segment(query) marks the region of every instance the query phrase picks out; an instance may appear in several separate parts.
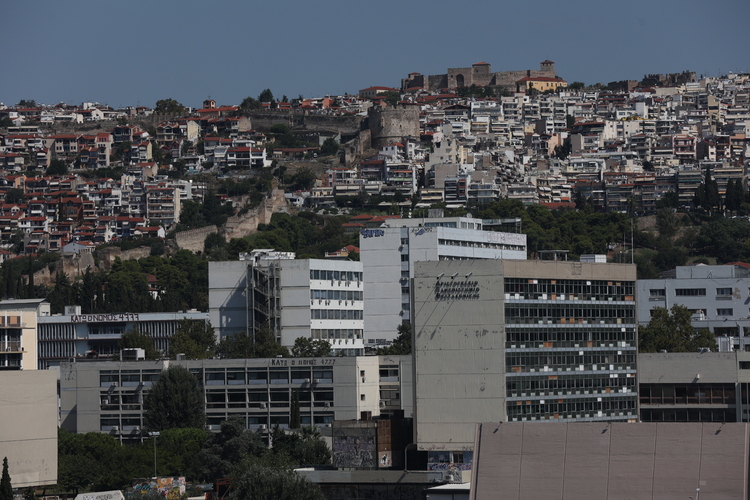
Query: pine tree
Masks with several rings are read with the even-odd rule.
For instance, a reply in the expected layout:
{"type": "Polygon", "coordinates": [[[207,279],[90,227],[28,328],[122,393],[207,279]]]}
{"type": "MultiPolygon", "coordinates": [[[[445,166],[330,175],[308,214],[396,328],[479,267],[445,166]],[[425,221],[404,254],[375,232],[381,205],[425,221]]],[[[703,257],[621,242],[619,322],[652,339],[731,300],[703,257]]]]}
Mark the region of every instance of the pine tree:
{"type": "Polygon", "coordinates": [[[293,390],[292,395],[290,411],[290,418],[289,429],[296,429],[300,428],[301,423],[299,395],[297,390],[293,390]]]}
{"type": "Polygon", "coordinates": [[[8,466],[8,461],[7,457],[4,457],[2,471],[2,476],[0,480],[0,500],[13,500],[13,492],[11,480],[9,473],[8,466]]]}

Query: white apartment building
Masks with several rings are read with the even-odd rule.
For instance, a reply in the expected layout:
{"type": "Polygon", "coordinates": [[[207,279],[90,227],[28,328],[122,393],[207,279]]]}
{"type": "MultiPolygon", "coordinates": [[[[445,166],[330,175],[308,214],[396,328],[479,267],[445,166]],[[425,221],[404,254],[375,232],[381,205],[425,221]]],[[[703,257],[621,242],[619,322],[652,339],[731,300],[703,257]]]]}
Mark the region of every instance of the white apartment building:
{"type": "Polygon", "coordinates": [[[241,255],[239,261],[209,262],[209,314],[212,324],[222,337],[245,331],[252,334],[266,325],[273,331],[280,344],[291,348],[298,337],[327,340],[335,352],[355,355],[364,353],[364,287],[362,262],[314,259],[295,259],[295,253],[278,252],[268,249],[257,249],[248,254],[241,255]]]}
{"type": "Polygon", "coordinates": [[[360,255],[366,286],[364,292],[365,305],[364,312],[365,340],[371,346],[390,343],[396,338],[398,325],[412,320],[410,280],[414,277],[413,270],[416,262],[423,261],[477,259],[516,259],[525,260],[527,255],[526,234],[489,231],[483,229],[483,220],[465,217],[435,217],[410,219],[387,219],[381,228],[364,230],[360,234],[360,255]]]}

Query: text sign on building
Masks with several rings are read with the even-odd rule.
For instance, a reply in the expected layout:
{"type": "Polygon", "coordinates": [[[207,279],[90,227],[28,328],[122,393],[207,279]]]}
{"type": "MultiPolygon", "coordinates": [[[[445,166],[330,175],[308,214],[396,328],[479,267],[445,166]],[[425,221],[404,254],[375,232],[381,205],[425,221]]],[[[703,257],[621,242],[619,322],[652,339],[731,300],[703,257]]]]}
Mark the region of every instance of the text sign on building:
{"type": "Polygon", "coordinates": [[[437,281],[434,290],[435,300],[476,300],[480,298],[478,282],[465,280],[453,280],[437,281]]]}
{"type": "Polygon", "coordinates": [[[116,314],[95,314],[71,315],[70,319],[71,323],[107,322],[126,322],[139,321],[139,313],[118,313],[116,314]]]}

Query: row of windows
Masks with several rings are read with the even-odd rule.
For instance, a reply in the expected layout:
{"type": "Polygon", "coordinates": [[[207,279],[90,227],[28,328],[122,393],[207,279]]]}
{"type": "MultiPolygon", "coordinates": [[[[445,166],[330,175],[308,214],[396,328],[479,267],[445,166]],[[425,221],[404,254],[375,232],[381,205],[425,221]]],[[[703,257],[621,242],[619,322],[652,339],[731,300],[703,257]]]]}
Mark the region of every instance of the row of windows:
{"type": "MultiPolygon", "coordinates": [[[[261,425],[266,425],[269,429],[277,425],[283,428],[289,426],[290,418],[288,414],[278,414],[228,413],[216,413],[212,412],[207,414],[207,424],[214,430],[218,430],[218,426],[229,417],[236,418],[236,415],[243,416],[246,420],[247,427],[261,425]]],[[[316,425],[329,424],[333,422],[334,414],[329,412],[322,412],[320,413],[316,410],[312,416],[316,425]]],[[[300,421],[302,425],[311,425],[311,417],[310,413],[300,409],[300,421]]]]}
{"type": "Polygon", "coordinates": [[[548,418],[566,418],[565,415],[587,417],[597,417],[599,412],[609,415],[621,413],[634,415],[636,407],[636,401],[634,397],[625,398],[617,397],[608,397],[606,398],[584,398],[572,400],[552,400],[548,402],[534,401],[512,401],[507,403],[508,419],[534,416],[538,418],[544,416],[548,418]]]}
{"type": "Polygon", "coordinates": [[[363,281],[363,272],[347,271],[317,270],[310,270],[310,279],[317,280],[351,281],[363,281]]]}
{"type": "Polygon", "coordinates": [[[577,297],[581,300],[591,300],[591,297],[612,297],[616,300],[625,300],[626,296],[633,297],[635,284],[631,281],[570,280],[511,278],[504,279],[505,287],[505,293],[516,293],[524,295],[524,298],[539,300],[545,293],[549,298],[553,295],[572,295],[577,297]]]}
{"type": "Polygon", "coordinates": [[[127,387],[128,386],[134,387],[141,385],[150,385],[157,380],[161,371],[157,369],[151,370],[103,370],[99,372],[100,383],[100,387],[110,386],[116,384],[127,387]]]}
{"type": "Polygon", "coordinates": [[[310,290],[310,298],[314,300],[356,300],[360,301],[363,300],[363,292],[355,290],[310,290]]]}
{"type": "Polygon", "coordinates": [[[363,339],[363,329],[311,329],[311,338],[318,340],[335,339],[363,339]]]}
{"type": "MultiPolygon", "coordinates": [[[[706,288],[691,288],[689,289],[675,289],[675,294],[678,296],[706,296],[706,288]]],[[[726,287],[721,288],[716,288],[716,296],[731,296],[733,292],[732,288],[726,287]]],[[[650,297],[666,297],[666,289],[650,289],[649,292],[650,297]]]]}
{"type": "Polygon", "coordinates": [[[256,408],[285,408],[290,407],[292,394],[296,393],[302,406],[310,406],[311,400],[315,407],[331,407],[335,397],[333,390],[294,390],[290,391],[287,387],[281,389],[259,390],[206,390],[206,408],[244,408],[249,406],[256,408]]]}
{"type": "Polygon", "coordinates": [[[684,409],[641,409],[641,422],[736,422],[736,413],[734,409],[697,409],[688,408],[684,409]]]}
{"type": "Polygon", "coordinates": [[[597,390],[609,388],[615,391],[623,387],[634,389],[636,384],[636,377],[598,378],[587,376],[575,375],[577,376],[562,376],[524,377],[524,379],[509,378],[506,382],[506,386],[509,396],[517,396],[523,393],[529,394],[533,392],[597,390]]]}
{"type": "Polygon", "coordinates": [[[736,401],[736,393],[734,384],[678,384],[674,385],[656,384],[640,384],[639,391],[641,404],[729,404],[734,405],[736,401]]]}
{"type": "Polygon", "coordinates": [[[521,245],[515,245],[485,242],[460,240],[441,239],[437,240],[439,245],[454,246],[478,248],[484,248],[505,250],[525,251],[525,247],[521,245]]]}
{"type": "Polygon", "coordinates": [[[601,369],[600,365],[635,366],[635,362],[636,356],[634,351],[616,351],[623,353],[587,351],[582,355],[575,353],[566,353],[544,354],[536,352],[530,353],[510,353],[506,354],[506,363],[509,372],[512,371],[526,371],[524,368],[548,367],[553,368],[561,367],[565,368],[583,365],[586,370],[592,369],[592,365],[596,365],[601,369]]]}
{"type": "Polygon", "coordinates": [[[546,342],[553,342],[554,347],[561,347],[563,342],[570,344],[577,343],[582,347],[587,346],[589,341],[593,344],[589,347],[599,347],[601,343],[624,342],[633,342],[635,338],[635,329],[631,327],[607,328],[596,326],[588,327],[562,328],[558,325],[551,325],[547,327],[533,328],[516,328],[510,327],[506,328],[507,347],[511,347],[511,343],[517,347],[523,344],[536,344],[546,342]]]}
{"type": "Polygon", "coordinates": [[[506,323],[522,323],[529,319],[535,322],[550,320],[557,323],[563,319],[576,321],[577,320],[597,321],[604,320],[621,319],[632,320],[635,316],[635,308],[628,305],[588,304],[576,304],[546,305],[542,306],[535,304],[506,304],[505,311],[505,317],[506,323]]]}
{"type": "MultiPolygon", "coordinates": [[[[248,368],[246,372],[243,368],[215,368],[205,369],[205,385],[243,385],[274,384],[303,383],[307,380],[313,380],[317,379],[322,383],[332,383],[333,377],[333,368],[311,367],[296,367],[292,368],[284,367],[272,367],[270,368],[248,368]]],[[[200,379],[200,374],[195,373],[200,379]]]]}
{"type": "Polygon", "coordinates": [[[355,310],[323,309],[311,309],[311,319],[317,319],[348,320],[363,320],[363,310],[355,310]]]}

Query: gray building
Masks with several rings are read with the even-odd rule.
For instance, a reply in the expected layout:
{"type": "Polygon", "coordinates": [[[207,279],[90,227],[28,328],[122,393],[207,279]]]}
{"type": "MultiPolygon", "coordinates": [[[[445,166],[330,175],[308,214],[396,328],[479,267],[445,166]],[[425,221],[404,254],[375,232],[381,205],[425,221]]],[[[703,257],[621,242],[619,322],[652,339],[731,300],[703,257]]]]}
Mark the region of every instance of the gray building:
{"type": "Polygon", "coordinates": [[[750,352],[702,352],[698,353],[642,353],[638,355],[639,406],[640,418],[642,422],[750,422],[750,352]]]}
{"type": "Polygon", "coordinates": [[[552,498],[564,500],[591,498],[610,500],[665,500],[706,499],[739,500],[748,498],[748,463],[750,427],[742,423],[688,423],[679,425],[666,423],[585,423],[550,425],[527,423],[505,423],[493,421],[477,424],[477,449],[471,481],[470,500],[546,500],[552,498]]]}
{"type": "Polygon", "coordinates": [[[140,440],[144,429],[143,401],[153,383],[157,380],[161,371],[174,364],[185,366],[196,376],[203,394],[208,430],[218,430],[221,422],[234,415],[242,416],[250,430],[269,429],[276,425],[282,428],[288,428],[293,391],[298,391],[302,424],[329,427],[333,420],[347,420],[391,415],[403,411],[406,417],[412,417],[412,372],[410,356],[377,356],[359,357],[344,357],[199,360],[175,361],[171,360],[118,362],[85,361],[62,364],[60,368],[60,400],[61,426],[74,433],[99,432],[110,434],[122,440],[140,440]]]}
{"type": "Polygon", "coordinates": [[[415,432],[418,449],[429,451],[428,467],[470,468],[474,423],[481,421],[531,421],[550,422],[633,421],[637,420],[635,288],[635,266],[624,264],[509,260],[489,261],[468,260],[418,263],[414,280],[415,432]]]}
{"type": "Polygon", "coordinates": [[[254,333],[265,326],[269,327],[282,345],[291,347],[298,337],[329,341],[334,352],[352,355],[364,354],[364,287],[362,266],[360,262],[326,259],[294,259],[294,253],[278,252],[268,249],[257,249],[248,254],[242,254],[239,261],[209,262],[209,313],[211,322],[222,338],[240,332],[254,333]]]}
{"type": "Polygon", "coordinates": [[[0,371],[0,436],[0,456],[8,458],[9,470],[13,486],[17,488],[57,484],[58,463],[57,434],[57,373],[50,371],[32,370],[0,371]]]}
{"type": "Polygon", "coordinates": [[[447,260],[486,259],[526,259],[526,234],[489,231],[483,230],[483,220],[466,217],[435,217],[408,219],[387,219],[381,228],[363,230],[360,235],[360,258],[363,265],[365,288],[365,337],[369,345],[388,343],[396,338],[398,325],[412,322],[410,281],[414,276],[414,267],[417,262],[447,260]]]}
{"type": "Polygon", "coordinates": [[[179,327],[181,320],[205,322],[209,319],[206,312],[192,311],[153,313],[127,313],[81,314],[80,306],[66,307],[65,314],[43,315],[36,318],[37,334],[38,369],[47,369],[66,361],[85,358],[110,359],[120,353],[119,341],[123,333],[135,329],[152,338],[156,349],[166,354],[169,352],[169,341],[179,327]]]}
{"type": "Polygon", "coordinates": [[[697,328],[709,328],[716,336],[720,351],[743,350],[750,349],[750,303],[750,270],[743,265],[730,264],[726,265],[710,265],[678,266],[663,279],[637,280],[638,316],[640,325],[646,325],[651,317],[651,310],[658,307],[669,309],[675,305],[687,307],[693,314],[691,324],[697,328]]]}

